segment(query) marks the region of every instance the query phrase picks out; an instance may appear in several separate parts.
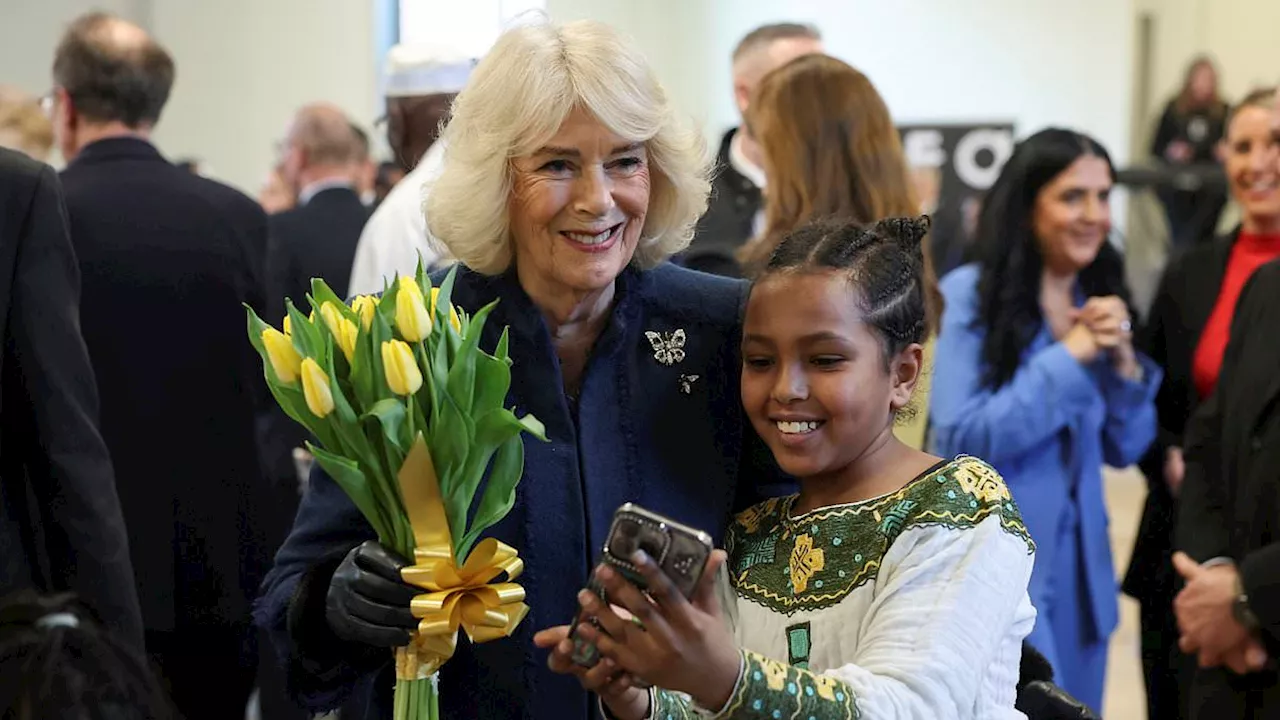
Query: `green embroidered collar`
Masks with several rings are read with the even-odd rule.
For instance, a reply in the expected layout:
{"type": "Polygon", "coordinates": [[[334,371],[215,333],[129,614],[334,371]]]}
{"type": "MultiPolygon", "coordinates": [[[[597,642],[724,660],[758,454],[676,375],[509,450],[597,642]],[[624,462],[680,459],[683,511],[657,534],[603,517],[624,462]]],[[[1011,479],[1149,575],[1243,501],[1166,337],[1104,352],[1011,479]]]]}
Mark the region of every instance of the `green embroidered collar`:
{"type": "Polygon", "coordinates": [[[895,492],[860,502],[823,507],[792,518],[790,513],[798,495],[771,499],[737,515],[726,539],[733,584],[739,596],[786,615],[802,610],[816,610],[836,605],[855,589],[876,577],[883,557],[896,538],[909,527],[940,526],[956,529],[970,528],[996,514],[1004,530],[1024,540],[1030,554],[1035,547],[1001,475],[983,461],[965,455],[931,469],[895,492]]]}

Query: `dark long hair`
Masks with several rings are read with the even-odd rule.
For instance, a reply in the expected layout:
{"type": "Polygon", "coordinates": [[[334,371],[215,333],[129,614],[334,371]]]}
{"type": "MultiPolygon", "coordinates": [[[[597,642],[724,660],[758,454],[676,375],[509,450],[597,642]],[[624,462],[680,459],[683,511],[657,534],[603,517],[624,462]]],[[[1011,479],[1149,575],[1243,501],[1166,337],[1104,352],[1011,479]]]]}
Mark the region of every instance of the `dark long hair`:
{"type": "Polygon", "coordinates": [[[171,720],[178,717],[139,651],[119,640],[99,622],[94,613],[69,594],[42,596],[26,589],[0,600],[0,718],[7,720],[51,720],[70,717],[79,720],[171,720]]]}
{"type": "MultiPolygon", "coordinates": [[[[1107,150],[1093,138],[1070,130],[1049,127],[1020,142],[987,195],[979,218],[977,256],[980,264],[978,323],[985,331],[982,356],[985,385],[997,389],[1010,381],[1021,363],[1024,352],[1043,325],[1043,317],[1039,302],[1044,259],[1031,227],[1038,193],[1080,157],[1093,155],[1106,161],[1114,180],[1115,170],[1107,150]]],[[[1079,272],[1078,281],[1087,297],[1117,295],[1130,306],[1130,315],[1136,318],[1125,282],[1123,259],[1111,242],[1104,242],[1093,262],[1079,272]]]]}

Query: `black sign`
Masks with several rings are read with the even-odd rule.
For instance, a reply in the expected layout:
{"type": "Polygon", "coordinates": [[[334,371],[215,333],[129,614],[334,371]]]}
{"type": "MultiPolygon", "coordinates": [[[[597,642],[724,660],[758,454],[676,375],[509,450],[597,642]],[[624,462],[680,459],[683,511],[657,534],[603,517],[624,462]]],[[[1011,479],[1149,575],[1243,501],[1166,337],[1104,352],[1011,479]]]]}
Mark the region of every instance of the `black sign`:
{"type": "Polygon", "coordinates": [[[933,217],[933,227],[930,235],[933,257],[939,277],[966,261],[973,241],[982,197],[994,182],[1014,148],[1014,129],[1011,123],[905,125],[899,127],[907,161],[925,212],[933,217]]]}

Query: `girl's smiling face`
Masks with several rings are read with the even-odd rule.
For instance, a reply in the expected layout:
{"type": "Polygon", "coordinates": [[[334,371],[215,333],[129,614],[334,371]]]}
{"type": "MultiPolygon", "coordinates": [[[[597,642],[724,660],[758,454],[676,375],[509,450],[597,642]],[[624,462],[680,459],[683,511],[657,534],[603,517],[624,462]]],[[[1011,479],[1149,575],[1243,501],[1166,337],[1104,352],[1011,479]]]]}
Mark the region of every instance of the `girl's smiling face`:
{"type": "Polygon", "coordinates": [[[755,430],[769,446],[782,470],[798,478],[838,474],[893,431],[895,413],[909,402],[916,379],[915,369],[904,372],[897,358],[886,361],[885,344],[877,331],[866,323],[847,273],[832,271],[782,272],[764,276],[751,291],[744,324],[742,400],[755,430]]]}

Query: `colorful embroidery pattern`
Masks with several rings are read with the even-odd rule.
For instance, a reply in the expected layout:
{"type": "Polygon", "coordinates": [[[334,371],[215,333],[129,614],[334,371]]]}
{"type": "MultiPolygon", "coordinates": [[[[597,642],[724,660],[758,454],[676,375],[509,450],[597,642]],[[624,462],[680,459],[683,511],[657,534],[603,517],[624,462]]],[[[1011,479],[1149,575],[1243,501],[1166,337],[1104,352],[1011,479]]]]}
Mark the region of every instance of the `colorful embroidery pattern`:
{"type": "Polygon", "coordinates": [[[812,646],[811,627],[810,622],[803,622],[788,627],[786,631],[788,654],[788,664],[803,669],[809,669],[809,660],[812,646]]]}
{"type": "Polygon", "coordinates": [[[742,720],[779,720],[783,718],[799,718],[813,720],[852,720],[860,717],[853,693],[847,684],[831,676],[817,674],[748,652],[744,652],[743,677],[722,716],[742,720]]]}
{"type": "Polygon", "coordinates": [[[808,585],[810,578],[817,572],[822,570],[825,565],[825,556],[822,549],[814,547],[813,539],[808,534],[800,534],[796,539],[789,561],[789,571],[792,587],[796,593],[804,592],[808,585]]]}
{"type": "Polygon", "coordinates": [[[738,596],[784,614],[824,608],[839,603],[853,590],[876,577],[885,553],[900,534],[911,527],[940,526],[956,529],[972,528],[992,515],[999,518],[1002,529],[1025,542],[1030,554],[1035,546],[1001,476],[985,462],[964,455],[914,480],[897,492],[865,502],[822,509],[792,519],[790,510],[797,496],[768,500],[738,515],[728,532],[731,578],[738,596]]]}
{"type": "Polygon", "coordinates": [[[693,707],[692,703],[687,696],[662,689],[655,689],[651,695],[651,709],[649,717],[655,720],[697,720],[701,717],[693,707]]]}

